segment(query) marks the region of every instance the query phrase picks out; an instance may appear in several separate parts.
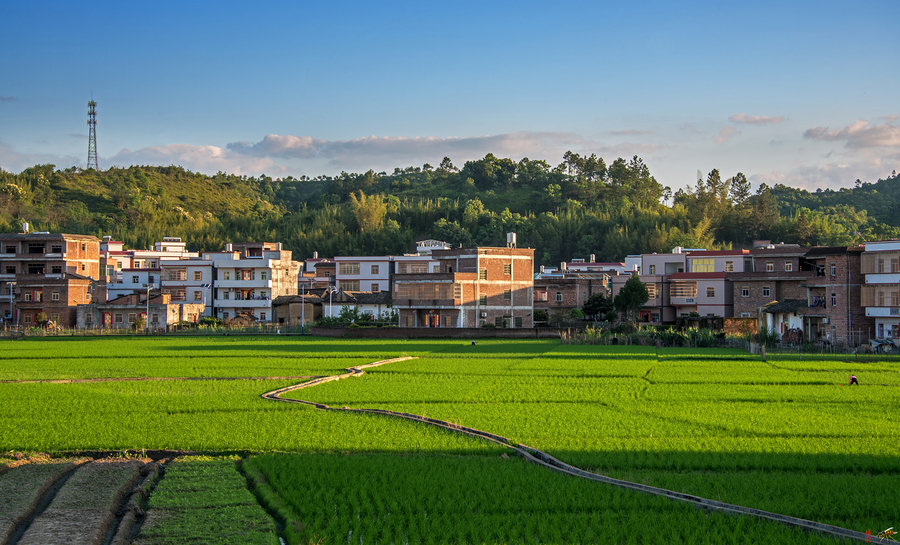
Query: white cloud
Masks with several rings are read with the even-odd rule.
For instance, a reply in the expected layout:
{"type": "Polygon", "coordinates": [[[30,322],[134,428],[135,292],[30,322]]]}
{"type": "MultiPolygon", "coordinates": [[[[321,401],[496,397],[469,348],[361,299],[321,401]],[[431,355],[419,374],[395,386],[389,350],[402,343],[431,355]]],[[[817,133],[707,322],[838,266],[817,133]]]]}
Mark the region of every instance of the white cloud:
{"type": "Polygon", "coordinates": [[[4,96],[0,96],[0,102],[8,102],[17,101],[20,100],[16,97],[9,96],[9,97],[4,96]]]}
{"type": "Polygon", "coordinates": [[[317,139],[307,136],[267,135],[259,142],[236,142],[226,145],[227,150],[236,154],[259,158],[266,157],[291,160],[317,160],[342,169],[361,169],[388,170],[400,166],[418,165],[427,162],[436,164],[444,157],[450,157],[459,167],[466,161],[483,157],[488,153],[517,160],[527,156],[552,162],[560,159],[566,151],[597,153],[611,160],[614,156],[630,157],[634,155],[646,155],[671,146],[658,144],[637,144],[626,142],[605,146],[571,133],[539,132],[522,132],[472,137],[405,137],[373,136],[343,141],[332,141],[317,139]]]}
{"type": "Polygon", "coordinates": [[[735,128],[728,126],[724,126],[719,134],[713,137],[714,141],[721,144],[726,142],[735,136],[739,135],[742,133],[735,128]]]}
{"type": "Polygon", "coordinates": [[[184,144],[171,144],[173,145],[146,147],[133,151],[126,148],[101,162],[108,165],[130,166],[135,165],[178,165],[196,172],[211,174],[221,171],[241,175],[252,175],[264,172],[271,174],[281,174],[287,171],[285,167],[278,165],[271,158],[254,158],[214,146],[196,146],[184,144]]]}
{"type": "Polygon", "coordinates": [[[843,187],[850,187],[856,179],[871,182],[888,177],[893,170],[900,170],[900,153],[890,155],[867,158],[861,161],[835,161],[822,164],[797,166],[786,173],[779,170],[756,174],[748,177],[754,184],[765,183],[771,186],[778,183],[798,188],[814,191],[819,188],[825,189],[829,188],[837,190],[843,187]]]}
{"type": "Polygon", "coordinates": [[[59,168],[64,168],[77,165],[80,160],[76,157],[42,153],[38,154],[32,153],[21,153],[14,150],[7,144],[0,140],[0,168],[10,172],[20,172],[26,168],[40,164],[52,164],[59,168]]]}
{"type": "Polygon", "coordinates": [[[783,115],[775,117],[769,116],[749,115],[745,113],[741,113],[730,116],[729,119],[733,122],[738,123],[760,125],[774,123],[781,123],[784,119],[783,115]]]}
{"type": "Polygon", "coordinates": [[[625,130],[609,131],[610,134],[617,135],[627,136],[634,135],[640,135],[655,134],[654,131],[633,129],[625,130]]]}
{"type": "Polygon", "coordinates": [[[316,139],[308,136],[268,135],[257,143],[239,142],[227,144],[227,149],[233,153],[258,157],[269,157],[299,159],[322,159],[334,166],[344,167],[351,166],[382,168],[439,161],[446,155],[458,163],[492,153],[506,157],[536,157],[561,156],[566,149],[581,149],[587,142],[572,134],[544,132],[518,132],[491,136],[458,138],[373,136],[343,141],[332,141],[316,139]]]}
{"type": "Polygon", "coordinates": [[[854,149],[877,147],[900,147],[900,127],[889,124],[871,125],[867,121],[859,120],[841,129],[829,131],[827,127],[817,127],[809,129],[804,133],[804,137],[816,140],[831,141],[843,141],[846,147],[854,149]]]}

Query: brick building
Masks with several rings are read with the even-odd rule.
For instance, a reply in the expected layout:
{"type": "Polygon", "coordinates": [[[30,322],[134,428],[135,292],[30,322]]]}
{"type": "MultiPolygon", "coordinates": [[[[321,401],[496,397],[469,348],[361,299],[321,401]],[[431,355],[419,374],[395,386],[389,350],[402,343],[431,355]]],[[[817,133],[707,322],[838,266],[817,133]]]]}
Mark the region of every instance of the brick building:
{"type": "MultiPolygon", "coordinates": [[[[538,273],[534,279],[534,300],[533,305],[535,310],[546,310],[551,322],[562,320],[570,316],[573,309],[581,309],[589,297],[597,292],[609,296],[610,273],[602,272],[582,272],[578,270],[567,269],[560,271],[556,270],[538,273]]],[[[618,276],[618,271],[612,271],[612,276],[618,276]]]]}
{"type": "Polygon", "coordinates": [[[126,295],[107,301],[81,305],[77,309],[77,327],[89,329],[96,328],[123,329],[131,329],[141,322],[151,330],[164,330],[169,326],[181,321],[196,323],[203,310],[203,304],[189,304],[171,303],[171,294],[156,294],[150,293],[149,305],[145,294],[134,294],[126,295]],[[149,320],[146,319],[149,309],[149,320]]]}
{"type": "Polygon", "coordinates": [[[777,247],[770,245],[751,249],[749,253],[752,263],[749,269],[728,275],[733,284],[734,317],[757,318],[759,308],[776,301],[807,299],[806,288],[800,286],[815,274],[813,265],[805,257],[810,248],[802,248],[798,245],[781,245],[777,247]]]}
{"type": "Polygon", "coordinates": [[[76,322],[76,305],[89,302],[92,297],[92,290],[99,275],[99,250],[100,240],[92,236],[66,234],[26,233],[0,235],[0,302],[4,320],[19,325],[34,325],[43,317],[63,327],[73,327],[76,322]]]}
{"type": "Polygon", "coordinates": [[[400,312],[400,327],[433,327],[464,328],[479,327],[488,324],[498,327],[529,328],[533,326],[533,271],[534,249],[488,247],[433,250],[431,257],[437,261],[437,266],[425,272],[411,273],[396,273],[393,278],[393,307],[400,312]]]}

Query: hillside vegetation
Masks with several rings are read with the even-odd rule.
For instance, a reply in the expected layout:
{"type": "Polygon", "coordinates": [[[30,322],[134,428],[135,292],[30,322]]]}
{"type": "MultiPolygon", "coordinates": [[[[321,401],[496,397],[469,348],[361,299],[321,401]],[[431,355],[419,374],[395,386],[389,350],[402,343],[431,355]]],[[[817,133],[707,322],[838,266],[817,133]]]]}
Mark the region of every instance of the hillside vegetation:
{"type": "Polygon", "coordinates": [[[114,168],[101,172],[76,168],[58,170],[52,165],[36,165],[17,174],[0,171],[0,232],[17,232],[26,220],[34,230],[111,236],[134,248],[144,248],[166,236],[181,236],[192,250],[218,250],[227,241],[281,241],[301,259],[318,250],[320,256],[396,254],[411,251],[415,239],[436,238],[457,245],[504,245],[506,232],[517,231],[519,246],[536,248],[536,263],[549,265],[592,254],[602,261],[621,261],[628,253],[667,252],[674,246],[716,249],[748,246],[755,238],[808,245],[839,245],[900,236],[900,181],[896,174],[872,184],[857,180],[853,187],[812,193],[782,185],[762,186],[754,193],[742,172],[727,177],[715,169],[693,187],[675,192],[657,181],[641,158],[618,159],[607,165],[602,158],[567,152],[556,167],[542,160],[498,158],[491,154],[458,168],[446,157],[437,168],[427,164],[388,172],[344,173],[334,177],[272,179],[268,176],[250,177],[219,173],[210,177],[175,166],[114,168]]]}

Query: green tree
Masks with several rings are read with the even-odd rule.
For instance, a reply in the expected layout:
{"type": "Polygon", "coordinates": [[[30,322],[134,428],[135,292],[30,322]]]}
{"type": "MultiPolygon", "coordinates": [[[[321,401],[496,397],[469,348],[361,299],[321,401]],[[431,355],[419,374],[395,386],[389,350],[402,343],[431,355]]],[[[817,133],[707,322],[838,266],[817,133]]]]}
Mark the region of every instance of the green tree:
{"type": "Polygon", "coordinates": [[[596,318],[605,316],[607,313],[615,308],[612,297],[602,293],[595,293],[590,296],[584,304],[582,309],[586,316],[596,318]]]}
{"type": "Polygon", "coordinates": [[[627,321],[636,322],[637,314],[645,303],[649,300],[649,292],[646,286],[641,281],[635,273],[625,284],[616,296],[614,300],[614,305],[616,310],[624,314],[627,321]]]}

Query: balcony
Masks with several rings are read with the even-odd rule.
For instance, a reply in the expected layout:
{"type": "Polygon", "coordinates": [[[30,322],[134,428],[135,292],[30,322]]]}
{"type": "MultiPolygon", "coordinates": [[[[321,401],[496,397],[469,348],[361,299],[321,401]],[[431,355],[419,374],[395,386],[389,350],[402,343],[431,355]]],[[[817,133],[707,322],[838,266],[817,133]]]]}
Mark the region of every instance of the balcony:
{"type": "Polygon", "coordinates": [[[214,300],[214,306],[220,308],[271,308],[271,299],[220,299],[222,298],[214,300]]]}
{"type": "Polygon", "coordinates": [[[866,307],[866,317],[896,317],[900,316],[900,307],[866,307]]]}
{"type": "Polygon", "coordinates": [[[689,306],[696,305],[696,297],[680,297],[670,296],[670,304],[674,306],[689,306]]]}
{"type": "Polygon", "coordinates": [[[266,288],[272,288],[272,280],[218,280],[213,284],[217,288],[223,289],[232,288],[243,289],[266,288]]]}
{"type": "MultiPolygon", "coordinates": [[[[398,308],[454,308],[462,305],[462,301],[457,299],[399,299],[393,298],[392,303],[393,307],[398,308]]],[[[322,301],[327,304],[327,299],[322,301]]]]}

